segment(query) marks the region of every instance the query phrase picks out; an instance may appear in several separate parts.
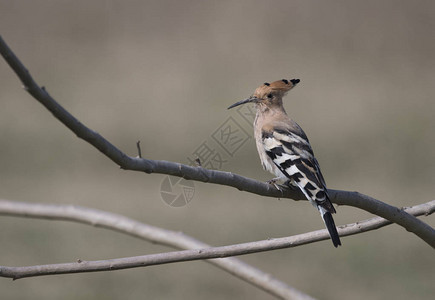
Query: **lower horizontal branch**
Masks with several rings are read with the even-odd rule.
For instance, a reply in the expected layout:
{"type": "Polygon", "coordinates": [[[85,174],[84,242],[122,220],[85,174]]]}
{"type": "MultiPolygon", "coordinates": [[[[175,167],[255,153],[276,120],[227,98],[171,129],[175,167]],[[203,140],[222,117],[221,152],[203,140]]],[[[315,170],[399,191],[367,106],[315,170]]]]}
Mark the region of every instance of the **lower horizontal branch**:
{"type": "MultiPolygon", "coordinates": [[[[130,235],[153,243],[167,246],[178,249],[198,249],[211,247],[211,246],[184,234],[180,232],[172,231],[139,222],[130,218],[117,214],[89,208],[71,205],[53,204],[31,203],[15,201],[0,200],[0,215],[54,220],[71,221],[108,229],[130,235]]],[[[226,258],[224,259],[205,260],[209,263],[277,297],[285,299],[312,300],[311,297],[266,273],[236,258],[226,258]]],[[[0,276],[2,276],[1,270],[0,266],[0,276]]],[[[18,277],[11,277],[17,280],[18,277]]]]}
{"type": "MultiPolygon", "coordinates": [[[[224,246],[171,252],[116,259],[95,261],[79,261],[71,263],[18,267],[12,267],[0,266],[0,276],[16,279],[27,277],[61,274],[118,270],[123,269],[197,260],[220,258],[273,250],[294,247],[319,241],[329,239],[329,235],[325,229],[288,237],[224,246]]],[[[338,231],[342,237],[372,230],[391,224],[391,222],[379,217],[374,218],[351,224],[339,226],[338,231]]],[[[28,217],[44,218],[68,220],[83,222],[79,217],[72,217],[71,214],[62,214],[61,211],[57,214],[53,214],[53,211],[44,215],[43,210],[36,213],[30,209],[26,211],[22,206],[17,212],[4,205],[4,201],[0,201],[0,214],[28,217]]],[[[431,215],[435,210],[435,199],[433,201],[408,208],[404,208],[406,212],[415,216],[422,215],[431,215]]],[[[96,225],[110,228],[104,213],[98,215],[103,218],[94,219],[96,225]]],[[[87,211],[83,208],[68,206],[78,212],[87,211]]],[[[53,207],[65,208],[65,206],[59,205],[48,205],[48,208],[53,209],[53,207]]],[[[112,227],[113,230],[123,231],[122,227],[112,227]]],[[[35,204],[41,208],[45,204],[35,204]]],[[[110,219],[112,214],[106,216],[110,219]]],[[[139,222],[134,221],[136,225],[139,222]]]]}

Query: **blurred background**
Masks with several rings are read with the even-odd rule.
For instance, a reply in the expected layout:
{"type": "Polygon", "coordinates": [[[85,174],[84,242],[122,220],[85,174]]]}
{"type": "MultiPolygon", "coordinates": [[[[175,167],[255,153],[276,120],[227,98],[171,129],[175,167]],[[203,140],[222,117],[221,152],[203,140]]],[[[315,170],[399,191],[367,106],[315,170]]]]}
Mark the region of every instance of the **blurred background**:
{"type": "MultiPolygon", "coordinates": [[[[358,191],[399,207],[417,205],[434,199],[435,125],[434,79],[435,69],[435,1],[253,1],[30,1],[0,0],[0,33],[35,78],[62,105],[85,124],[100,133],[127,154],[137,156],[136,141],[141,140],[143,157],[186,163],[204,143],[223,159],[218,168],[265,181],[272,177],[261,168],[252,137],[230,156],[217,142],[214,135],[230,117],[252,136],[252,127],[235,111],[226,111],[229,105],[250,96],[258,85],[283,78],[300,78],[301,82],[285,99],[286,110],[306,131],[330,188],[358,191]]],[[[16,76],[0,58],[0,198],[19,201],[73,204],[119,213],[148,224],[182,232],[215,246],[293,235],[323,228],[323,222],[308,202],[267,198],[216,185],[196,183],[194,196],[189,204],[175,209],[162,200],[160,191],[165,175],[123,171],[90,145],[80,140],[23,90],[16,76]]],[[[325,299],[432,299],[435,292],[435,259],[433,249],[403,228],[394,225],[372,232],[343,238],[343,246],[335,250],[329,240],[297,248],[244,256],[240,258],[314,297],[325,299]]],[[[15,281],[0,277],[0,289],[4,298],[75,299],[223,299],[272,299],[268,294],[202,261],[120,271],[32,278],[15,281]]],[[[171,249],[105,230],[72,223],[7,217],[0,218],[0,265],[17,266],[115,258],[161,252],[171,249]]],[[[336,224],[352,223],[373,216],[352,207],[337,207],[336,224]]],[[[422,218],[435,227],[434,217],[422,218]]]]}

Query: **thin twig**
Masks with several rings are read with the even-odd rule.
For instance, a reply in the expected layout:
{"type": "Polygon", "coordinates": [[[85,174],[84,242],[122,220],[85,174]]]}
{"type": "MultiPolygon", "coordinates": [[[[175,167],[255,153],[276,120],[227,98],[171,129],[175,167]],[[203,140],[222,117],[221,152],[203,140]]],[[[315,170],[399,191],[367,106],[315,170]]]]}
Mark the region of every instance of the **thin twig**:
{"type": "Polygon", "coordinates": [[[138,155],[139,158],[142,158],[142,154],[140,144],[140,140],[138,140],[136,144],[137,145],[138,155]]]}
{"type": "MultiPolygon", "coordinates": [[[[276,249],[290,248],[319,241],[329,239],[328,232],[324,229],[288,237],[217,247],[211,247],[182,234],[144,224],[120,215],[82,207],[66,205],[36,204],[12,201],[0,200],[0,214],[14,216],[73,221],[110,229],[155,242],[178,248],[192,249],[188,250],[114,259],[95,261],[89,261],[79,260],[78,262],[35,266],[15,267],[0,266],[0,276],[16,279],[27,277],[61,274],[117,270],[187,261],[218,258],[261,252],[276,249]]],[[[352,235],[377,229],[392,223],[378,216],[370,219],[338,227],[340,237],[352,235]]],[[[405,209],[407,213],[417,216],[422,215],[428,216],[435,211],[435,200],[405,209]]],[[[230,262],[234,267],[230,272],[225,265],[226,260],[210,260],[209,262],[217,265],[235,275],[246,280],[244,275],[250,275],[249,270],[247,274],[238,273],[238,263],[230,262]]],[[[262,282],[270,280],[267,278],[260,278],[262,282]]]]}
{"type": "MultiPolygon", "coordinates": [[[[301,192],[289,189],[280,191],[265,183],[231,173],[189,166],[173,162],[130,157],[124,153],[99,134],[84,125],[51,97],[45,90],[41,89],[21,62],[15,55],[0,36],[0,53],[21,80],[26,90],[43,105],[60,121],[79,137],[91,144],[123,169],[139,171],[149,173],[156,173],[172,175],[187,179],[235,187],[240,190],[270,197],[290,198],[296,200],[305,199],[301,192]]],[[[403,227],[408,231],[414,233],[435,249],[435,230],[430,226],[404,211],[373,198],[357,192],[334,190],[328,190],[333,202],[342,205],[351,205],[370,212],[389,220],[403,227]]]]}

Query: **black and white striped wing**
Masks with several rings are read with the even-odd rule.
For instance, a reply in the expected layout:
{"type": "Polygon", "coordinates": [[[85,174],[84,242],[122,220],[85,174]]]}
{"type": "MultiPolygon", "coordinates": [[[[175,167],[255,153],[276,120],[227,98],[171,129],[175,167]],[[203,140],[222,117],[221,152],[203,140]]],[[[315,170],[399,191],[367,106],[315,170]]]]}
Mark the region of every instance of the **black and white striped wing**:
{"type": "MultiPolygon", "coordinates": [[[[307,198],[309,200],[313,201],[317,204],[323,205],[331,203],[328,198],[326,186],[324,179],[321,173],[319,165],[314,156],[312,149],[306,136],[301,129],[296,133],[289,130],[275,128],[274,130],[268,133],[264,131],[262,136],[264,148],[267,154],[279,170],[294,184],[298,186],[307,198]]],[[[327,205],[334,213],[335,211],[332,205],[327,205]]]]}

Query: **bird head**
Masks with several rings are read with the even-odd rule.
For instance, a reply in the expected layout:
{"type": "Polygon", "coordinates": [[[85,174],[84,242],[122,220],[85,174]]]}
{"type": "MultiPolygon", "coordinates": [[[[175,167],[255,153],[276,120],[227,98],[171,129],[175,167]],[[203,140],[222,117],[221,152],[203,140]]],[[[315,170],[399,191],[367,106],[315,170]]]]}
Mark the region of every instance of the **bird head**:
{"type": "Polygon", "coordinates": [[[255,90],[254,94],[250,97],[248,99],[237,102],[227,108],[230,109],[243,104],[249,103],[262,104],[267,106],[282,105],[282,97],[290,90],[301,81],[298,79],[292,79],[290,80],[284,79],[270,83],[266,82],[255,90]]]}

